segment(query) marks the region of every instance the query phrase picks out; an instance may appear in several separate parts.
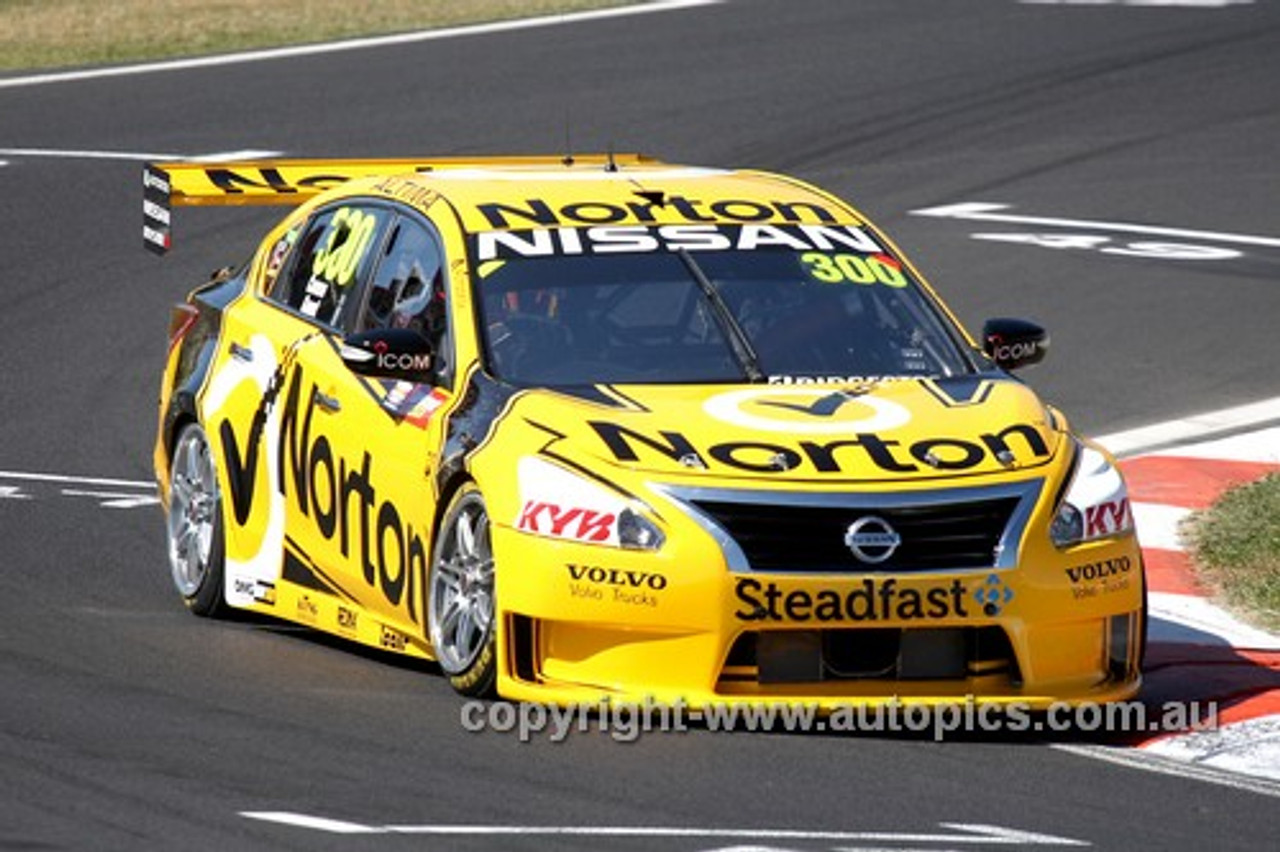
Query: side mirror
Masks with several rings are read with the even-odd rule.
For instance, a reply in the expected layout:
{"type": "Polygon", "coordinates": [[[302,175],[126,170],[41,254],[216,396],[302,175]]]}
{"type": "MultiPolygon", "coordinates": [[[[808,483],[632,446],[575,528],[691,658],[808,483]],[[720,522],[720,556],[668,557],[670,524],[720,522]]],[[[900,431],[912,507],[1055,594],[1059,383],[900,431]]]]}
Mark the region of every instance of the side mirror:
{"type": "Polygon", "coordinates": [[[352,334],[344,338],[339,351],[343,363],[354,372],[361,375],[419,383],[427,383],[433,380],[434,353],[428,340],[415,330],[404,328],[383,328],[352,334]]]}
{"type": "Polygon", "coordinates": [[[986,321],[983,328],[983,352],[1004,370],[1012,370],[1038,363],[1044,358],[1049,346],[1049,334],[1044,328],[1030,321],[1012,318],[994,318],[986,321]]]}

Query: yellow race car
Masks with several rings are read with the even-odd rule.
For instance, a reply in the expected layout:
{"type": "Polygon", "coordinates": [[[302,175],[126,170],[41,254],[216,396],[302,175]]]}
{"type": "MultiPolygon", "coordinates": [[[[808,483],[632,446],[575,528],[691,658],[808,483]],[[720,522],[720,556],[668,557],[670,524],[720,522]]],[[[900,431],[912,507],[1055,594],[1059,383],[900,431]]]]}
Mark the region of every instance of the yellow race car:
{"type": "Polygon", "coordinates": [[[1111,458],[1008,372],[1044,357],[1048,334],[1028,320],[991,319],[977,346],[892,242],[846,202],[784,175],[666,164],[638,155],[512,158],[158,163],[144,170],[144,244],[167,252],[174,204],[292,204],[243,267],[221,271],[173,310],[154,450],[173,581],[190,610],[206,616],[242,607],[403,654],[433,659],[462,694],[557,702],[809,702],[821,706],[979,701],[1030,706],[1125,699],[1138,691],[1146,625],[1143,570],[1125,485],[1111,458]]]}

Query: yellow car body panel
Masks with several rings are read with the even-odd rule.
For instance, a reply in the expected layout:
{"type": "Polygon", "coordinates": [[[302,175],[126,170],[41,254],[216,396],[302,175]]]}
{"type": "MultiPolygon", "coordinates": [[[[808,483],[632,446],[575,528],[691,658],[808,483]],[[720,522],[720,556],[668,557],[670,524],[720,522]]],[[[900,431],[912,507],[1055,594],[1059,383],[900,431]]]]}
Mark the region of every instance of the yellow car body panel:
{"type": "Polygon", "coordinates": [[[1072,436],[1065,420],[1016,380],[991,369],[964,376],[775,377],[768,383],[602,383],[589,390],[517,385],[477,413],[477,390],[489,369],[479,305],[488,269],[501,251],[587,253],[622,246],[708,247],[730,225],[735,239],[797,239],[837,225],[871,235],[954,326],[954,319],[896,247],[857,212],[825,192],[781,176],[669,165],[630,155],[582,158],[571,166],[546,158],[161,165],[176,204],[302,203],[265,237],[212,327],[170,347],[161,392],[155,471],[167,506],[175,428],[188,420],[203,423],[216,466],[225,531],[226,602],[376,647],[431,659],[427,591],[441,513],[460,481],[473,481],[485,497],[495,566],[497,691],[509,698],[546,701],[813,702],[828,708],[850,703],[987,701],[1045,707],[1052,702],[1110,701],[1136,694],[1145,617],[1142,561],[1123,492],[1110,492],[1088,511],[1093,538],[1060,547],[1049,532],[1085,454],[1105,465],[1107,454],[1072,436]],[[414,416],[387,414],[406,389],[353,374],[342,362],[342,335],[272,301],[271,286],[307,218],[346,199],[400,205],[436,228],[445,258],[453,366],[451,380],[421,393],[414,416]],[[990,563],[885,570],[880,557],[898,547],[896,526],[943,514],[959,503],[999,515],[989,533],[990,563]],[[657,548],[625,545],[622,526],[638,515],[661,534],[657,548]],[[812,557],[813,522],[836,517],[836,540],[812,557]],[[858,560],[830,571],[830,553],[853,549],[858,560]]]}

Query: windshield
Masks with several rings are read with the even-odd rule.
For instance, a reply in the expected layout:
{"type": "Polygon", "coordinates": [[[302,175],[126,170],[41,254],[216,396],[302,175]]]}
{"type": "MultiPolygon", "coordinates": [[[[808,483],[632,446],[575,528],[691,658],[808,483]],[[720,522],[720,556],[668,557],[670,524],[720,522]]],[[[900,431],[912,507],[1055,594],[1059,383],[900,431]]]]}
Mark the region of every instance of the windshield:
{"type": "Polygon", "coordinates": [[[875,253],[765,248],[689,252],[684,250],[566,255],[495,257],[490,247],[476,265],[484,344],[493,374],[520,385],[565,385],[607,383],[689,383],[836,381],[883,377],[948,376],[974,369],[953,328],[898,260],[876,247],[875,253]]]}

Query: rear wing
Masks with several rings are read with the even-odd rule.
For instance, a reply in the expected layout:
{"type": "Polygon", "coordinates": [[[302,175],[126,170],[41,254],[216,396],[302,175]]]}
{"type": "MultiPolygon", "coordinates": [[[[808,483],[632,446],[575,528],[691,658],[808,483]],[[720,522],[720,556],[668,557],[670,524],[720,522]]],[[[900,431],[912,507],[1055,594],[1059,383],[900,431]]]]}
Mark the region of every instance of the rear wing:
{"type": "Polygon", "coordinates": [[[657,163],[652,159],[639,154],[595,154],[563,156],[378,159],[276,159],[216,162],[181,161],[148,163],[143,170],[143,239],[145,248],[156,254],[166,254],[172,246],[172,210],[173,206],[228,205],[297,205],[318,194],[354,178],[456,169],[561,169],[577,166],[593,166],[607,169],[657,163]]]}

